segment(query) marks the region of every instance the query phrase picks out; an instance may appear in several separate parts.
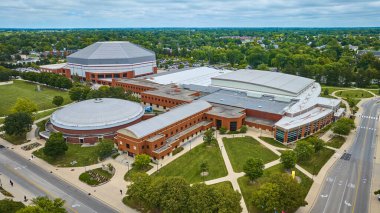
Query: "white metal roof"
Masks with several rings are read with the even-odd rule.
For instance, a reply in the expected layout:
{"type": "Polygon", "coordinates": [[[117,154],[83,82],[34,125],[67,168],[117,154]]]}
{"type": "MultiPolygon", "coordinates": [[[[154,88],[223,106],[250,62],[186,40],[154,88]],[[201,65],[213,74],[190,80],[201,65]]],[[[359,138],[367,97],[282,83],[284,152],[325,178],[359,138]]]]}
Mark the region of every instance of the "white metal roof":
{"type": "Polygon", "coordinates": [[[197,100],[188,104],[177,106],[179,107],[173,108],[167,112],[154,117],[136,124],[120,130],[119,129],[118,133],[125,134],[137,138],[141,138],[148,135],[153,133],[161,129],[163,129],[175,123],[193,115],[211,107],[212,105],[205,101],[201,100],[197,100]]]}
{"type": "Polygon", "coordinates": [[[206,86],[211,85],[211,78],[232,72],[233,71],[227,70],[220,70],[212,68],[206,67],[201,67],[197,68],[191,69],[175,72],[169,72],[163,73],[159,75],[148,78],[148,80],[161,84],[172,84],[170,83],[179,84],[190,84],[206,86]]]}
{"type": "Polygon", "coordinates": [[[120,99],[106,98],[101,99],[92,99],[74,103],[54,112],[51,117],[50,120],[53,125],[61,128],[75,130],[88,130],[109,128],[126,124],[135,121],[144,115],[144,108],[138,103],[120,99]]]}
{"type": "Polygon", "coordinates": [[[59,64],[53,64],[45,65],[41,65],[40,68],[47,69],[60,69],[65,67],[66,65],[67,67],[67,63],[61,63],[59,64]]]}
{"type": "Polygon", "coordinates": [[[333,110],[322,107],[316,107],[311,110],[298,116],[292,117],[285,116],[276,123],[275,126],[286,130],[290,130],[304,125],[315,121],[326,116],[327,115],[333,112],[333,110]]]}
{"type": "Polygon", "coordinates": [[[283,91],[289,92],[297,95],[304,90],[314,82],[314,80],[298,76],[275,72],[256,70],[237,70],[239,71],[230,72],[226,74],[213,77],[213,79],[220,80],[239,82],[251,84],[283,91]]]}
{"type": "Polygon", "coordinates": [[[69,63],[87,65],[113,64],[130,64],[146,62],[151,61],[155,61],[155,53],[140,46],[127,41],[109,41],[107,42],[97,42],[78,51],[68,56],[67,59],[69,63]]]}

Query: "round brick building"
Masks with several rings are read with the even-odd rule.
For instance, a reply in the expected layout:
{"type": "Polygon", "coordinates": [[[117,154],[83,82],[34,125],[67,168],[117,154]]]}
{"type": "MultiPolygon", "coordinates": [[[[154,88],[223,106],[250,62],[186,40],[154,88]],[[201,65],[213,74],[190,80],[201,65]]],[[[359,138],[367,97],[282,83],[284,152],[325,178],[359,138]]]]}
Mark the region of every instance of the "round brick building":
{"type": "Polygon", "coordinates": [[[95,143],[103,138],[108,138],[113,139],[117,130],[130,126],[139,122],[144,114],[144,108],[138,103],[120,99],[106,98],[101,99],[91,99],[71,104],[53,113],[49,121],[46,125],[47,131],[39,133],[43,138],[48,138],[51,132],[61,132],[68,142],[77,143],[95,143]]]}

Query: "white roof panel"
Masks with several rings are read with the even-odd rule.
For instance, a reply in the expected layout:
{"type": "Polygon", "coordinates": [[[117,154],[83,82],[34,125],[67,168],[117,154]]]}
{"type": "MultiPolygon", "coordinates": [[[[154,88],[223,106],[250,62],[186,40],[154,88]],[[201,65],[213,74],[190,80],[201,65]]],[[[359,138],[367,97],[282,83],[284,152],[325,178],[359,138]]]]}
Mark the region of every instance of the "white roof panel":
{"type": "Polygon", "coordinates": [[[196,85],[207,86],[211,85],[211,78],[232,72],[233,71],[227,70],[220,70],[212,68],[206,67],[200,67],[198,68],[191,69],[175,72],[168,72],[164,74],[158,76],[154,76],[148,79],[148,80],[161,84],[173,84],[171,83],[183,85],[184,84],[191,84],[196,85]]]}
{"type": "Polygon", "coordinates": [[[118,132],[122,134],[124,133],[130,135],[132,135],[137,138],[141,138],[148,135],[153,133],[161,129],[163,129],[175,123],[193,115],[213,106],[205,101],[201,100],[197,100],[188,104],[177,106],[179,107],[173,108],[167,112],[154,117],[136,124],[120,130],[118,132]]]}
{"type": "Polygon", "coordinates": [[[239,71],[230,72],[226,74],[215,77],[212,79],[231,81],[246,83],[260,86],[267,87],[292,93],[297,94],[312,84],[314,80],[298,76],[275,72],[256,70],[237,70],[239,71]]]}

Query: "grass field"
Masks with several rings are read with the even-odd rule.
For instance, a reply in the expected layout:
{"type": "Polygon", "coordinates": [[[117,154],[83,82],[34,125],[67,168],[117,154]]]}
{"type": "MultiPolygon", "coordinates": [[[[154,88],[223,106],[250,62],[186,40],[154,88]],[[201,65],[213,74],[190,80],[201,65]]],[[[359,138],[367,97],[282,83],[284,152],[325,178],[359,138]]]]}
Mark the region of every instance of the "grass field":
{"type": "Polygon", "coordinates": [[[235,172],[242,172],[244,163],[250,158],[260,158],[266,163],[270,162],[279,158],[277,155],[259,143],[258,141],[251,137],[245,136],[247,137],[224,138],[223,139],[224,146],[227,152],[232,165],[235,172]]]}
{"type": "Polygon", "coordinates": [[[271,145],[281,148],[290,148],[272,138],[268,137],[264,137],[260,136],[259,138],[265,142],[271,145]]]}
{"type": "Polygon", "coordinates": [[[15,145],[20,145],[27,142],[26,139],[26,134],[19,136],[13,136],[5,134],[1,135],[2,138],[7,141],[15,145]]]}
{"type": "Polygon", "coordinates": [[[34,120],[37,120],[45,117],[50,115],[57,110],[59,109],[57,108],[55,109],[51,109],[41,112],[34,114],[34,120]]]}
{"type": "Polygon", "coordinates": [[[229,181],[226,181],[222,182],[211,185],[209,186],[218,187],[227,187],[231,189],[233,189],[232,183],[229,181]]]}
{"type": "Polygon", "coordinates": [[[335,136],[329,140],[326,144],[328,146],[329,146],[336,148],[340,148],[345,142],[346,140],[347,139],[341,136],[335,135],[337,136],[335,136]]]}
{"type": "Polygon", "coordinates": [[[297,162],[297,164],[312,174],[316,175],[318,174],[320,170],[324,165],[331,157],[334,153],[334,151],[325,147],[318,153],[314,153],[309,161],[301,162],[297,162]]]}
{"type": "MultiPolygon", "coordinates": [[[[249,185],[249,181],[248,177],[244,176],[238,179],[238,181],[241,191],[249,212],[252,213],[256,213],[260,212],[252,203],[252,198],[253,192],[257,190],[260,186],[260,185],[265,183],[267,182],[269,177],[274,174],[285,173],[285,171],[281,163],[277,165],[269,168],[265,170],[263,176],[257,179],[255,183],[249,185]]],[[[307,194],[313,182],[313,181],[301,172],[299,170],[295,169],[296,173],[296,177],[297,176],[301,178],[301,186],[303,189],[303,194],[305,198],[307,194]]]]}
{"type": "Polygon", "coordinates": [[[33,155],[40,158],[53,165],[60,167],[79,167],[91,165],[97,163],[98,156],[96,152],[96,146],[88,147],[81,147],[81,145],[72,144],[68,143],[68,149],[64,155],[55,159],[51,158],[43,154],[43,148],[40,149],[33,152],[33,155]],[[78,162],[74,165],[69,164],[74,161],[78,162]]]}
{"type": "Polygon", "coordinates": [[[144,173],[148,171],[154,167],[150,165],[149,164],[146,168],[142,169],[140,169],[140,170],[135,167],[134,167],[127,172],[124,176],[124,180],[127,181],[129,181],[130,176],[134,174],[134,173],[138,173],[139,172],[144,173]]]}
{"type": "Polygon", "coordinates": [[[167,165],[159,169],[159,172],[154,173],[155,176],[180,176],[184,178],[191,183],[194,183],[214,179],[228,175],[227,174],[227,170],[224,163],[220,150],[217,145],[213,145],[209,147],[204,144],[201,144],[194,148],[190,151],[178,158],[167,165]],[[209,175],[204,178],[200,176],[201,170],[200,166],[203,162],[207,162],[209,175]]]}
{"type": "Polygon", "coordinates": [[[65,105],[71,101],[67,92],[43,86],[41,86],[42,91],[36,92],[36,84],[23,81],[19,80],[15,80],[13,84],[5,85],[0,86],[1,101],[0,104],[0,116],[3,116],[9,114],[10,109],[16,102],[17,98],[21,97],[28,98],[34,102],[38,105],[38,110],[42,110],[52,108],[56,106],[51,103],[54,96],[63,96],[65,105]]]}
{"type": "Polygon", "coordinates": [[[370,93],[366,91],[362,90],[347,90],[345,91],[337,92],[336,95],[343,98],[369,98],[374,96],[370,93]]]}

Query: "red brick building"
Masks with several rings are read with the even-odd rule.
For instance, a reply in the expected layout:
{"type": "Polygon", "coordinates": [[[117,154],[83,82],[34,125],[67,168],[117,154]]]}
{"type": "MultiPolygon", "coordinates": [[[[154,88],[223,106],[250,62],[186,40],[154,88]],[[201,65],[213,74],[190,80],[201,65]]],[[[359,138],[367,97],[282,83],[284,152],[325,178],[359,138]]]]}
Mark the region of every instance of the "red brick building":
{"type": "Polygon", "coordinates": [[[71,78],[71,72],[66,63],[60,63],[62,64],[58,64],[44,65],[40,66],[40,71],[43,72],[55,73],[56,74],[62,75],[68,78],[71,78]]]}
{"type": "Polygon", "coordinates": [[[155,159],[162,159],[166,156],[169,156],[172,151],[186,141],[200,134],[211,127],[213,122],[206,119],[206,113],[212,109],[212,105],[205,101],[198,100],[187,104],[181,105],[172,109],[165,113],[131,126],[119,130],[115,139],[118,146],[119,150],[126,152],[131,156],[139,154],[147,154],[151,156],[155,159]]]}

